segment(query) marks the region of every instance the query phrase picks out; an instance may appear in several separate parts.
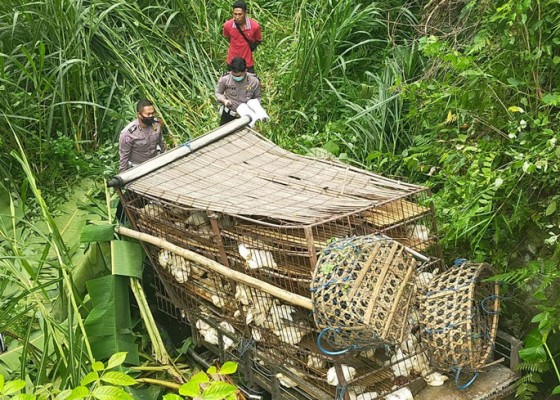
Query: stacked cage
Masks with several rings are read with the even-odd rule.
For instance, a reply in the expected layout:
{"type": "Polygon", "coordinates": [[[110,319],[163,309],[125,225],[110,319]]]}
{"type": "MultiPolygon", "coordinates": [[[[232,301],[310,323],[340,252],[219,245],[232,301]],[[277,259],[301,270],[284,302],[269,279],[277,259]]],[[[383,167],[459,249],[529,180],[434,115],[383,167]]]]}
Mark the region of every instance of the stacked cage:
{"type": "MultiPolygon", "coordinates": [[[[256,220],[215,212],[182,207],[159,200],[135,196],[129,191],[127,195],[126,210],[138,230],[164,239],[183,248],[192,250],[224,265],[294,293],[309,297],[318,254],[331,247],[335,238],[359,235],[396,235],[397,240],[419,250],[426,250],[435,243],[435,237],[427,232],[435,232],[431,209],[416,204],[415,199],[425,198],[426,193],[368,209],[310,226],[293,226],[279,225],[277,221],[256,220]]],[[[309,310],[284,303],[261,291],[237,283],[171,253],[154,247],[148,251],[172,301],[182,309],[199,317],[190,321],[206,343],[228,350],[236,339],[228,338],[227,334],[253,342],[256,350],[264,355],[264,359],[277,365],[287,364],[288,371],[333,396],[337,385],[329,384],[327,377],[329,370],[339,363],[351,370],[347,384],[371,388],[383,392],[393,387],[395,376],[402,385],[410,382],[405,378],[420,376],[410,371],[398,372],[406,357],[414,357],[416,349],[395,359],[388,350],[384,352],[385,360],[380,362],[380,352],[364,351],[360,356],[335,357],[326,356],[317,345],[319,332],[313,322],[313,313],[309,310]],[[211,328],[211,321],[220,321],[217,328],[211,328]]],[[[282,387],[297,387],[297,379],[280,379],[282,387]]],[[[392,337],[384,343],[392,343],[396,339],[392,337]]],[[[406,299],[410,303],[411,297],[408,291],[406,299]]]]}
{"type": "MultiPolygon", "coordinates": [[[[412,253],[423,252],[437,263],[439,252],[434,212],[430,205],[428,189],[388,179],[341,164],[299,157],[280,149],[248,130],[241,130],[227,138],[170,163],[127,184],[120,197],[134,229],[159,238],[290,293],[310,298],[319,256],[339,238],[363,237],[392,238],[392,242],[412,253]]],[[[301,307],[290,304],[258,288],[246,286],[156,246],[145,247],[170,300],[185,313],[201,342],[219,352],[229,352],[238,359],[250,349],[255,355],[253,368],[269,369],[273,377],[268,386],[307,392],[319,391],[333,397],[338,389],[347,387],[369,392],[385,393],[395,386],[408,384],[421,374],[410,362],[421,351],[416,344],[404,350],[386,344],[406,342],[409,333],[404,325],[400,326],[400,334],[388,336],[376,346],[363,346],[358,351],[333,355],[319,348],[318,341],[321,331],[314,322],[313,307],[301,307]]],[[[396,306],[399,310],[413,301],[407,288],[402,294],[405,302],[396,306]]],[[[365,311],[371,316],[378,311],[366,307],[365,311]]],[[[420,264],[410,263],[410,269],[421,268],[420,264]]],[[[409,274],[407,282],[414,282],[409,274]]],[[[401,288],[395,283],[394,291],[401,288]]],[[[359,338],[348,336],[346,340],[359,338]]]]}

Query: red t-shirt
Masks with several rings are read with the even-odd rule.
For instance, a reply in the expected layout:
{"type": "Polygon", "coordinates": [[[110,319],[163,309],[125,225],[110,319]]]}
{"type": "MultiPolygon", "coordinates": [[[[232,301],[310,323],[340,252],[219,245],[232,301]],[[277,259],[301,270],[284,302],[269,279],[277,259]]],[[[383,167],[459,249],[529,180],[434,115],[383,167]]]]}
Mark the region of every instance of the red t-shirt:
{"type": "MultiPolygon", "coordinates": [[[[234,19],[230,19],[224,23],[223,30],[223,35],[229,39],[229,47],[227,59],[227,63],[230,64],[233,58],[237,57],[241,57],[245,59],[248,68],[253,66],[254,64],[253,56],[248,44],[235,25],[234,19]]],[[[252,19],[247,17],[245,29],[243,31],[246,37],[252,42],[258,41],[261,42],[262,38],[261,28],[258,22],[252,19]]]]}

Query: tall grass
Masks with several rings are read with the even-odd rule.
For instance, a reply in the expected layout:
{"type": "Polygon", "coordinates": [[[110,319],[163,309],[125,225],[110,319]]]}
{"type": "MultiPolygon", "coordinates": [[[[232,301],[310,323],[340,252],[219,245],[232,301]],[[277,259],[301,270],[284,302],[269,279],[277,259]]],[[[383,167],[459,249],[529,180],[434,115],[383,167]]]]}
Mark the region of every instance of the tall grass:
{"type": "MultiPolygon", "coordinates": [[[[81,378],[86,371],[86,365],[95,362],[80,315],[82,299],[75,295],[71,278],[71,256],[46,203],[39,190],[23,148],[18,152],[12,152],[12,156],[18,161],[26,176],[26,184],[38,204],[47,228],[47,232],[42,232],[26,220],[16,206],[17,201],[21,204],[22,200],[13,195],[6,188],[1,187],[4,206],[9,200],[9,207],[3,207],[0,216],[4,222],[0,228],[0,237],[2,244],[0,251],[0,263],[2,267],[2,288],[0,302],[0,332],[7,333],[19,343],[19,347],[11,346],[9,353],[2,355],[2,361],[12,358],[19,359],[21,368],[9,372],[19,373],[21,378],[32,377],[35,385],[51,384],[54,375],[58,378],[56,384],[61,388],[78,386],[81,378]],[[68,300],[67,307],[68,318],[63,321],[58,320],[53,316],[52,302],[56,292],[64,293],[68,300]]],[[[19,138],[14,134],[14,140],[19,144],[19,138]]]]}
{"type": "Polygon", "coordinates": [[[375,57],[378,51],[386,47],[386,39],[383,31],[384,27],[384,22],[377,3],[370,3],[365,5],[349,0],[342,1],[310,2],[303,1],[295,16],[294,31],[293,35],[286,39],[295,43],[292,61],[285,64],[284,68],[288,75],[291,83],[290,92],[290,98],[298,100],[305,99],[313,99],[312,95],[322,96],[327,86],[325,80],[337,76],[343,76],[349,74],[359,74],[360,70],[375,64],[375,57]]]}
{"type": "MultiPolygon", "coordinates": [[[[170,128],[173,142],[180,142],[191,136],[199,134],[215,124],[216,112],[211,96],[222,62],[215,57],[224,44],[220,41],[221,23],[216,22],[224,5],[209,4],[205,7],[194,7],[191,3],[177,1],[145,2],[133,3],[125,1],[110,2],[101,0],[83,1],[54,0],[31,2],[13,0],[0,3],[0,107],[9,117],[15,131],[21,137],[34,172],[42,175],[44,171],[62,169],[56,164],[83,151],[90,151],[105,141],[116,141],[118,132],[134,114],[134,104],[139,98],[146,97],[152,99],[170,128]],[[72,146],[67,148],[68,138],[72,146]]],[[[1,162],[8,164],[10,173],[15,173],[13,162],[3,155],[1,162]]],[[[17,148],[11,137],[4,137],[6,148],[17,148]]],[[[67,172],[69,176],[77,172],[72,170],[67,172]]],[[[4,131],[9,128],[1,121],[4,131]]]]}

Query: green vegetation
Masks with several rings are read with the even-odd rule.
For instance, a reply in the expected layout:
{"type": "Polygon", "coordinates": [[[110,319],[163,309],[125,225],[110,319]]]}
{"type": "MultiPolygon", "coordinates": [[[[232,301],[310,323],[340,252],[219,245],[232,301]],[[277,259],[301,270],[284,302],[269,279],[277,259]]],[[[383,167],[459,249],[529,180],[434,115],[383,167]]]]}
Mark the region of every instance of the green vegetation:
{"type": "MultiPolygon", "coordinates": [[[[322,149],[340,160],[431,187],[446,259],[465,256],[497,266],[508,298],[501,327],[528,340],[522,356],[526,373],[518,392],[520,398],[532,398],[537,391],[560,393],[558,368],[560,313],[558,262],[560,246],[559,147],[560,8],[557,0],[432,0],[427,2],[335,0],[272,1],[249,1],[250,14],[262,23],[265,41],[256,54],[256,67],[263,84],[263,103],[273,120],[257,128],[279,145],[302,154],[322,149]]],[[[0,172],[4,178],[0,187],[0,328],[22,344],[10,364],[1,366],[2,375],[31,380],[38,386],[51,383],[61,390],[76,388],[95,360],[82,319],[89,309],[82,295],[77,295],[70,275],[85,256],[79,244],[65,235],[67,227],[82,225],[87,217],[82,213],[62,222],[54,221],[76,184],[92,178],[93,196],[73,206],[107,221],[109,217],[101,178],[113,175],[117,168],[117,140],[119,131],[134,115],[134,104],[141,96],[152,99],[169,127],[168,143],[173,147],[218,125],[217,106],[213,99],[213,85],[225,67],[226,42],[220,37],[221,24],[230,15],[230,1],[188,2],[182,0],[134,1],[74,0],[0,1],[0,147],[0,172]],[[56,299],[68,299],[59,305],[68,319],[51,316],[51,303],[56,299]]]]}

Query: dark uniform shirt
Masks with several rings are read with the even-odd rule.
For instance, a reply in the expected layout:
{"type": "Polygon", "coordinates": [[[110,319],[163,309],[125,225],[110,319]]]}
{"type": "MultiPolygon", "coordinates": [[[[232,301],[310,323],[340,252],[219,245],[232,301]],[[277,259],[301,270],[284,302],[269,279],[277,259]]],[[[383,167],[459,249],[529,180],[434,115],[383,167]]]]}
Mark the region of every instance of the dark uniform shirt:
{"type": "Polygon", "coordinates": [[[260,99],[260,82],[256,75],[250,73],[246,73],[245,79],[240,82],[235,81],[230,72],[221,77],[218,81],[215,92],[216,99],[220,101],[225,98],[233,103],[228,108],[235,111],[239,105],[253,99],[260,99]]]}
{"type": "Polygon", "coordinates": [[[119,152],[120,156],[119,169],[120,173],[132,167],[142,163],[156,156],[159,151],[165,151],[165,143],[163,139],[162,131],[160,123],[155,122],[150,126],[143,127],[137,119],[130,123],[121,131],[119,141],[119,152]]]}

